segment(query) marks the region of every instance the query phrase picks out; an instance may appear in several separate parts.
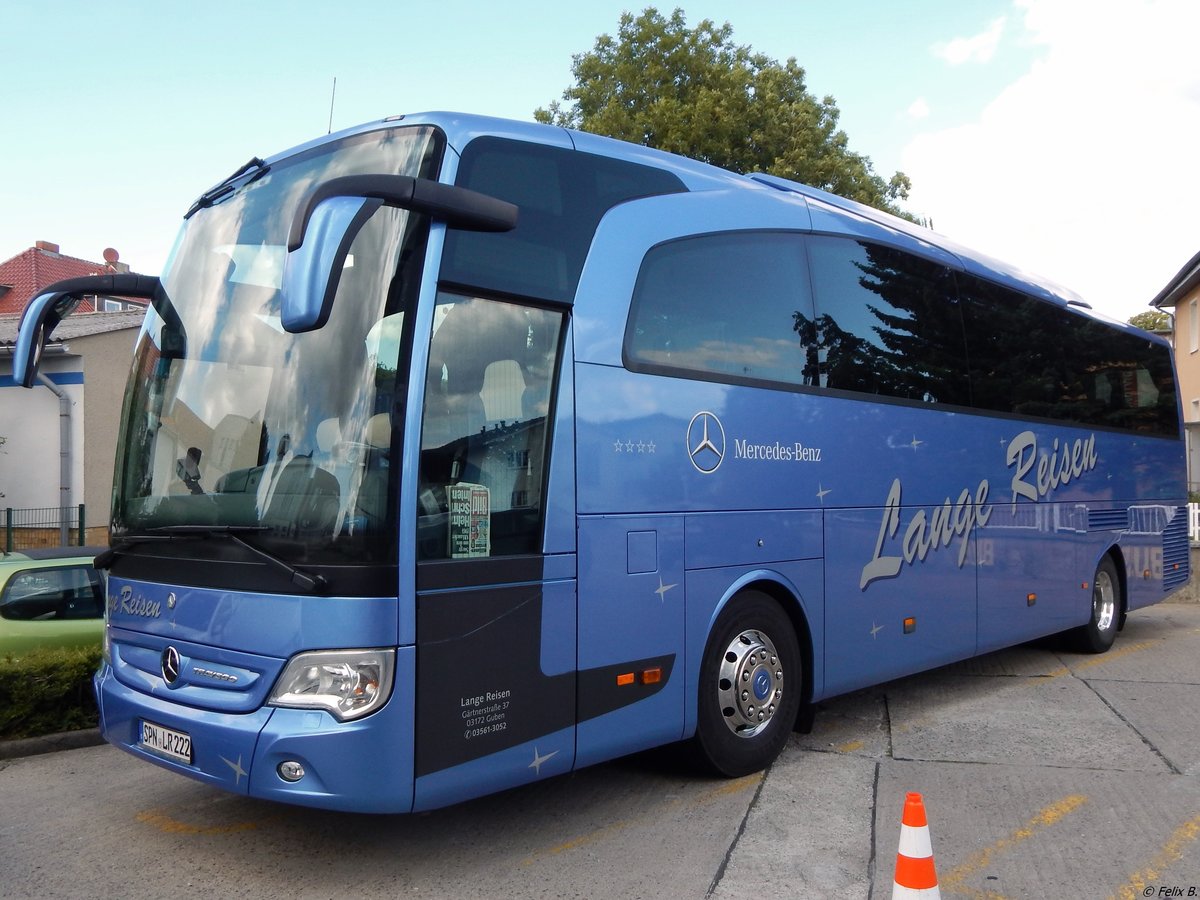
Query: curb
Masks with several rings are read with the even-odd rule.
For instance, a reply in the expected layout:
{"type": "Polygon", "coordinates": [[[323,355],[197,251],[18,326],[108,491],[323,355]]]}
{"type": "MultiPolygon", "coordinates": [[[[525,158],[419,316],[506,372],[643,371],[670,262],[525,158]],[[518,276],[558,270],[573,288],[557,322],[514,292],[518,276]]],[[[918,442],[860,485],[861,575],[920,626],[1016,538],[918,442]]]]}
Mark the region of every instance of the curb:
{"type": "Polygon", "coordinates": [[[91,728],[36,737],[10,740],[0,740],[0,760],[10,760],[60,751],[95,746],[105,743],[98,728],[91,728]]]}

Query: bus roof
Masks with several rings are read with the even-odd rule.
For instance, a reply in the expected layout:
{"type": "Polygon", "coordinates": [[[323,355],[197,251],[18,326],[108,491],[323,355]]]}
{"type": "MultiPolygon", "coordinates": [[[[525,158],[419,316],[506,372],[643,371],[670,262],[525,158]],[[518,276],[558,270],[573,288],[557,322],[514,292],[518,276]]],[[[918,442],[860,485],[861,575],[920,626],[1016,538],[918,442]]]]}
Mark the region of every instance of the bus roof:
{"type": "Polygon", "coordinates": [[[762,173],[753,173],[749,178],[780,190],[793,192],[841,211],[863,218],[899,232],[920,243],[937,247],[953,255],[959,262],[962,270],[1048,300],[1090,309],[1089,305],[1076,293],[1050,280],[969,248],[933,230],[880,210],[811,186],[762,173]]]}
{"type": "MultiPolygon", "coordinates": [[[[1092,309],[1077,293],[1055,282],[969,248],[933,230],[888,213],[811,186],[764,173],[741,175],[675,154],[611,138],[550,125],[447,111],[433,111],[387,117],[319,138],[271,157],[268,162],[347,136],[392,127],[399,123],[431,125],[443,131],[451,148],[458,154],[475,137],[490,136],[554,146],[635,162],[674,172],[690,191],[727,190],[777,191],[803,198],[813,215],[813,231],[850,232],[883,239],[897,246],[935,259],[946,265],[1059,305],[1092,309]]],[[[1093,312],[1091,316],[1119,326],[1124,324],[1093,312]]]]}

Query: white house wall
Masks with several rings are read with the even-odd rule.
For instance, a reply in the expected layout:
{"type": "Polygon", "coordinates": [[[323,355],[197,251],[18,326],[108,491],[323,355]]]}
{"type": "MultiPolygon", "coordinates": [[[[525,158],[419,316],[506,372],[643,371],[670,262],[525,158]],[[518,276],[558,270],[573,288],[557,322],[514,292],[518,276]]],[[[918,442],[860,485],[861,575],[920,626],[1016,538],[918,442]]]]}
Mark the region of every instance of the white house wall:
{"type": "MultiPolygon", "coordinates": [[[[61,506],[65,499],[60,488],[60,425],[59,400],[51,390],[40,383],[31,390],[13,385],[10,366],[6,365],[0,373],[0,435],[6,439],[0,453],[0,508],[52,508],[61,506]]],[[[40,370],[65,391],[71,402],[72,454],[71,467],[71,506],[84,502],[83,484],[85,455],[84,378],[81,359],[77,356],[45,357],[40,370]]]]}

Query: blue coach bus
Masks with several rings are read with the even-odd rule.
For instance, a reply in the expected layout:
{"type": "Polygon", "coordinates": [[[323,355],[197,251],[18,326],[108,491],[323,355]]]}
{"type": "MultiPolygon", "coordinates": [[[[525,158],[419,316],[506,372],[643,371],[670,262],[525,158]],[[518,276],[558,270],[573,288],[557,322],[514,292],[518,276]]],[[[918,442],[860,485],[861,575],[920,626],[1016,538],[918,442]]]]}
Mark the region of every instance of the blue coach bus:
{"type": "Polygon", "coordinates": [[[712,768],[731,777],[767,767],[821,699],[1051,633],[1067,632],[1082,650],[1106,651],[1130,611],[1161,600],[1188,579],[1184,453],[1171,350],[1160,338],[1094,317],[1076,297],[881,212],[773,176],[742,176],[637,146],[551,127],[442,113],[388,118],[248,163],[193,204],[161,279],[127,274],[55,284],[30,305],[22,325],[13,374],[29,386],[45,339],[82,293],[138,294],[153,301],[137,343],[121,423],[111,525],[105,658],[95,680],[105,738],[135,756],[231,792],[316,807],[383,812],[427,810],[662,744],[685,741],[712,768]]]}

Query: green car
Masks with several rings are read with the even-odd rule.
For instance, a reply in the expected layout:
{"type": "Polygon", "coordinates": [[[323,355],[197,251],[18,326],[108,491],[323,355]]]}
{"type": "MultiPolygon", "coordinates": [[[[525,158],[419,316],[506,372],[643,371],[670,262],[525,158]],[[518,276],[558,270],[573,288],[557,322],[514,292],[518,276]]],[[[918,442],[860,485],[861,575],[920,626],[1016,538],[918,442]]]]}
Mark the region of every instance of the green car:
{"type": "Polygon", "coordinates": [[[93,567],[93,558],[106,548],[100,547],[63,547],[0,554],[0,657],[16,655],[36,648],[99,645],[102,638],[105,592],[102,575],[93,567]]]}

